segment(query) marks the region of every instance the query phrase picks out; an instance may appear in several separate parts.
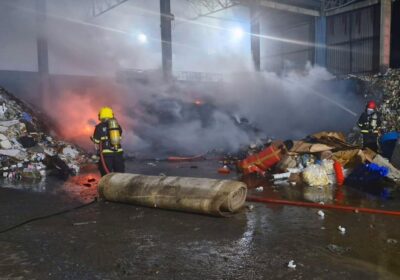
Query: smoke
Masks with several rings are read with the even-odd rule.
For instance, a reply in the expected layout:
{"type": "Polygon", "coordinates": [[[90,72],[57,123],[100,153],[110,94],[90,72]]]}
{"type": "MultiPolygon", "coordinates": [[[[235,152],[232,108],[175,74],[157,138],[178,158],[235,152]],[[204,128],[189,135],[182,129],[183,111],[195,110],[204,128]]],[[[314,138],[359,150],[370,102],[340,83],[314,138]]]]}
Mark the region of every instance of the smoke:
{"type": "Polygon", "coordinates": [[[258,74],[248,74],[232,75],[224,90],[218,98],[219,105],[234,107],[236,113],[247,117],[255,125],[273,137],[288,138],[301,138],[311,133],[324,130],[339,130],[348,131],[355,124],[357,114],[360,110],[362,102],[349,81],[338,81],[324,68],[307,65],[305,71],[291,71],[281,76],[271,73],[265,72],[258,74]]]}
{"type": "MultiPolygon", "coordinates": [[[[241,146],[265,137],[286,138],[302,138],[308,134],[322,130],[349,130],[356,121],[355,113],[361,110],[361,102],[348,82],[338,82],[323,68],[306,66],[304,71],[289,71],[279,76],[271,72],[254,73],[251,64],[249,40],[249,16],[247,8],[237,7],[218,14],[224,20],[204,17],[192,22],[184,19],[193,17],[197,14],[189,11],[187,1],[179,0],[171,1],[175,17],[173,29],[174,70],[224,73],[224,83],[176,83],[168,86],[160,80],[156,72],[143,74],[145,82],[132,78],[118,82],[113,77],[117,71],[132,68],[158,70],[161,63],[159,16],[158,1],[130,1],[98,18],[93,18],[88,15],[90,1],[76,1],[58,0],[48,2],[47,32],[48,36],[50,69],[50,86],[47,92],[38,98],[46,112],[56,121],[58,133],[67,140],[73,141],[89,149],[91,145],[89,138],[93,131],[99,109],[103,106],[111,106],[123,128],[123,144],[126,152],[150,155],[181,154],[200,154],[215,149],[234,152],[241,146]],[[245,32],[242,41],[231,38],[229,30],[240,26],[245,32]],[[149,39],[147,44],[142,44],[136,40],[138,33],[145,33],[149,39]],[[84,78],[77,75],[89,75],[94,77],[84,78]],[[58,76],[68,74],[74,77],[58,76]]],[[[22,66],[28,70],[36,67],[35,58],[36,11],[31,2],[5,0],[1,2],[0,19],[7,23],[0,26],[0,31],[11,26],[19,36],[13,34],[8,36],[6,51],[0,54],[1,66],[8,69],[22,66]],[[18,46],[15,50],[10,45],[18,46]]]]}
{"type": "Polygon", "coordinates": [[[118,84],[111,79],[106,81],[94,80],[86,87],[81,86],[73,90],[64,90],[48,105],[63,137],[90,148],[89,137],[93,131],[99,109],[103,106],[111,106],[123,128],[123,145],[128,154],[152,156],[161,156],[175,154],[191,155],[204,153],[212,150],[235,151],[242,146],[268,137],[284,139],[298,139],[319,131],[328,130],[337,130],[347,132],[352,128],[357,119],[354,113],[361,110],[362,102],[349,81],[337,81],[324,68],[308,66],[304,72],[289,72],[282,76],[271,73],[244,73],[227,75],[224,83],[208,84],[201,83],[193,84],[176,83],[168,86],[154,78],[150,83],[134,82],[118,84]]]}

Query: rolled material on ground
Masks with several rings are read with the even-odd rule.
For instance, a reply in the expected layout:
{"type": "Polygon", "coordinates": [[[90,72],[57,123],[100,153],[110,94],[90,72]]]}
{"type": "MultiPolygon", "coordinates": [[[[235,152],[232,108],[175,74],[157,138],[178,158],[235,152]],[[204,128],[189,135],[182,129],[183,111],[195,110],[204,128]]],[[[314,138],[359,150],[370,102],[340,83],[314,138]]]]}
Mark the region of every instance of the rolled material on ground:
{"type": "Polygon", "coordinates": [[[100,180],[98,189],[100,196],[110,201],[127,203],[145,206],[152,207],[213,215],[218,216],[227,216],[236,212],[242,208],[246,200],[247,188],[245,184],[239,181],[227,180],[220,180],[201,178],[173,177],[159,176],[148,176],[136,174],[116,173],[112,173],[105,176],[100,180]]]}

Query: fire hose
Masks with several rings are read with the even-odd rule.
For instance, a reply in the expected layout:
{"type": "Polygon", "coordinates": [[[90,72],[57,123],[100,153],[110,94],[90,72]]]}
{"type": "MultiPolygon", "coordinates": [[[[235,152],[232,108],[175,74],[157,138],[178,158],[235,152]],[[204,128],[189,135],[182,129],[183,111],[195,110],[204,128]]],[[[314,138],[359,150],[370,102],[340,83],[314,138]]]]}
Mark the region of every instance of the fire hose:
{"type": "Polygon", "coordinates": [[[103,150],[101,141],[99,144],[100,158],[101,163],[103,168],[107,175],[108,174],[110,173],[110,172],[104,158],[104,156],[102,152],[103,150]]]}
{"type": "Polygon", "coordinates": [[[19,223],[2,230],[0,230],[0,234],[2,234],[10,231],[25,225],[36,221],[41,220],[47,219],[56,216],[58,216],[71,212],[87,207],[97,202],[97,198],[95,198],[95,199],[87,203],[82,204],[75,207],[59,211],[59,212],[52,213],[47,215],[35,217],[19,223]]]}
{"type": "Polygon", "coordinates": [[[308,202],[295,201],[283,200],[267,198],[262,197],[248,196],[245,201],[254,202],[277,204],[293,206],[324,209],[335,210],[345,211],[350,212],[354,212],[374,214],[380,214],[387,215],[396,216],[400,217],[400,211],[393,211],[377,209],[359,207],[340,205],[328,205],[316,203],[308,202]]]}

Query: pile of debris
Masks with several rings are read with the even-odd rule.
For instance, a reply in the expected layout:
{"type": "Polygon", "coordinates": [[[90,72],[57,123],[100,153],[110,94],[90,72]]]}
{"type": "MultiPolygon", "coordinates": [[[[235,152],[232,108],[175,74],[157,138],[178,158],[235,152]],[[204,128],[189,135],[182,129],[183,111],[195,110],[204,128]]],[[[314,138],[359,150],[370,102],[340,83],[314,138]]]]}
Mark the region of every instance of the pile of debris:
{"type": "Polygon", "coordinates": [[[400,69],[390,69],[384,74],[379,74],[351,75],[351,78],[354,78],[363,82],[362,89],[366,99],[379,101],[378,112],[381,112],[383,128],[386,132],[393,131],[400,131],[400,69]]]}
{"type": "MultiPolygon", "coordinates": [[[[245,175],[254,174],[269,178],[276,183],[284,181],[292,185],[303,184],[313,187],[325,186],[335,184],[340,185],[344,184],[356,186],[377,185],[384,181],[392,183],[395,188],[400,181],[400,172],[391,164],[389,160],[369,149],[362,149],[358,146],[353,145],[346,142],[345,135],[339,132],[322,132],[308,136],[306,139],[298,141],[274,141],[258,147],[249,147],[247,155],[236,162],[237,167],[240,172],[245,175]]],[[[223,164],[229,164],[229,158],[223,164]]]]}
{"type": "Polygon", "coordinates": [[[64,176],[79,173],[80,165],[87,162],[88,157],[78,148],[65,142],[57,140],[49,135],[49,129],[42,120],[46,119],[38,113],[36,113],[27,105],[2,88],[0,88],[0,169],[2,172],[2,177],[11,179],[32,178],[41,178],[50,173],[55,173],[64,176]]]}

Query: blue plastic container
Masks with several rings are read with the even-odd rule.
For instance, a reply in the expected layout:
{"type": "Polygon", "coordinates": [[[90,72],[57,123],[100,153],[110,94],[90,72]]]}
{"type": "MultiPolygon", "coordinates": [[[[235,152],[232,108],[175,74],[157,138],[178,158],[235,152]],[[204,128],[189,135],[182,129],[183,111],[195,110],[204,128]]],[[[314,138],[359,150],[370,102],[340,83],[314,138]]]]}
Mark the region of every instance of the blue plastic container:
{"type": "Polygon", "coordinates": [[[394,132],[389,132],[381,136],[379,141],[380,143],[380,147],[382,151],[382,155],[385,157],[390,159],[392,155],[397,141],[400,135],[398,132],[392,131],[394,132]]]}
{"type": "Polygon", "coordinates": [[[396,141],[399,137],[399,135],[400,133],[395,131],[391,131],[393,132],[389,132],[382,135],[380,139],[380,143],[383,143],[387,141],[396,141]]]}

